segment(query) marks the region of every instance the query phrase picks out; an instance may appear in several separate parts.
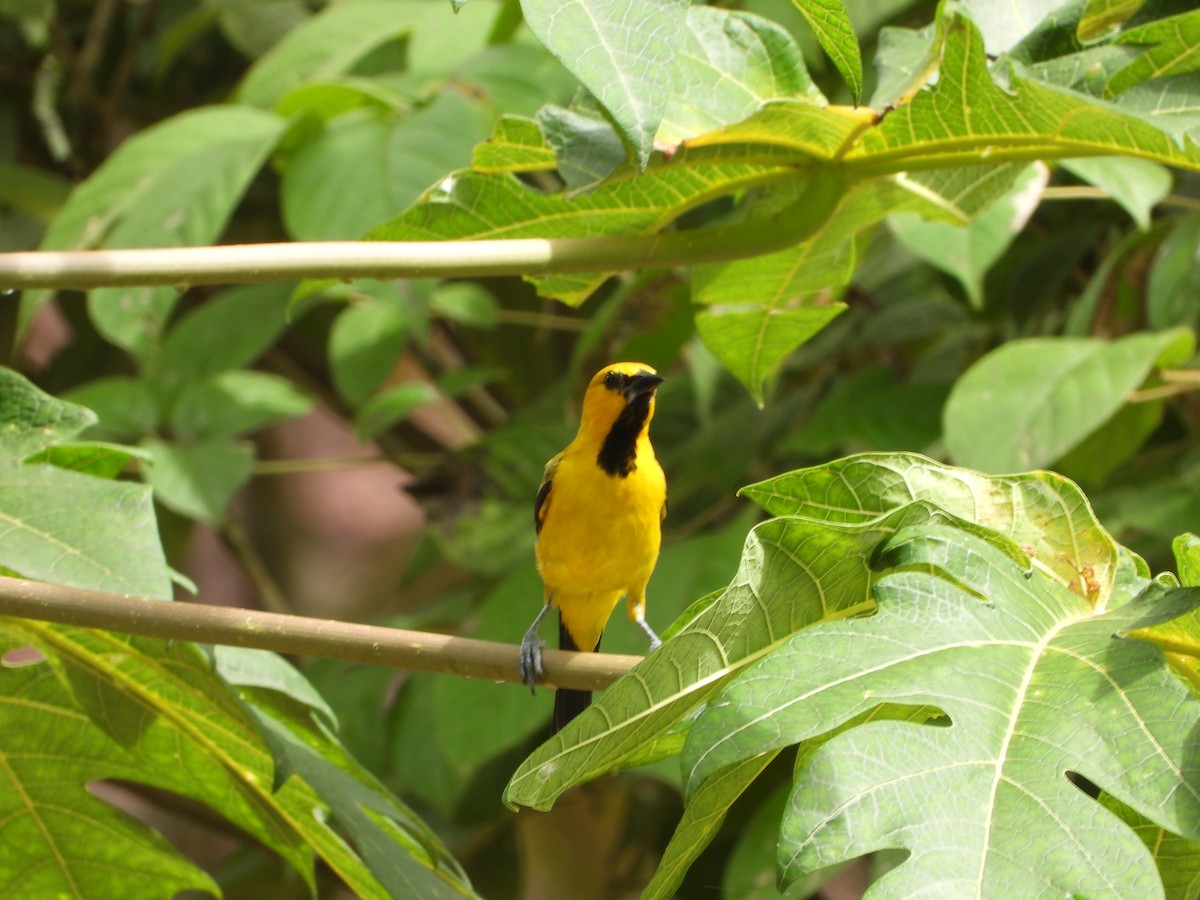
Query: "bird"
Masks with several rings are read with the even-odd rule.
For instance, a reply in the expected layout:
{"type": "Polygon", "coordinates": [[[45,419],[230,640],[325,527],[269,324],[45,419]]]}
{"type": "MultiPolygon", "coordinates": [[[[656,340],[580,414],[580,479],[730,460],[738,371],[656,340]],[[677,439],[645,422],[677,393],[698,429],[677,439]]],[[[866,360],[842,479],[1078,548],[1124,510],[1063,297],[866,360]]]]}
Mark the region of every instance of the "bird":
{"type": "MultiPolygon", "coordinates": [[[[591,380],[584,395],[578,433],[567,447],[547,462],[535,501],[536,564],[544,584],[543,607],[523,637],[520,650],[520,674],[532,691],[543,676],[539,627],[551,608],[558,608],[560,649],[597,652],[604,627],[623,595],[630,619],[647,635],[651,652],[662,643],[645,619],[646,588],[659,556],[662,523],[667,511],[666,478],[649,439],[649,426],[655,410],[656,389],[665,380],[652,367],[641,363],[621,362],[605,366],[591,380]]],[[[552,735],[585,710],[591,701],[591,692],[560,688],[556,693],[552,735]]]]}

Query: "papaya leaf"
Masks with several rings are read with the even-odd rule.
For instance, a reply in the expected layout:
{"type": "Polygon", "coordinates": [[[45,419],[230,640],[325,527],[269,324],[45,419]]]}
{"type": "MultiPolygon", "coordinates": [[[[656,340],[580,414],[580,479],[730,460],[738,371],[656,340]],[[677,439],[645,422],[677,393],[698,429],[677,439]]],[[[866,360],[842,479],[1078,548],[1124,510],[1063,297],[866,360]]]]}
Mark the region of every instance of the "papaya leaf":
{"type": "Polygon", "coordinates": [[[951,724],[874,723],[848,730],[815,752],[798,778],[781,831],[779,859],[783,885],[817,869],[882,848],[905,849],[911,855],[873,888],[882,897],[905,896],[918,889],[996,896],[1068,893],[1083,896],[1154,896],[1161,891],[1158,872],[1137,836],[1071,782],[1069,772],[1083,776],[1152,821],[1193,841],[1200,836],[1200,768],[1191,739],[1200,704],[1169,671],[1158,649],[1122,634],[1177,617],[1200,605],[1200,590],[1152,584],[1132,602],[1103,613],[1037,569],[1025,570],[993,544],[957,528],[935,524],[901,529],[882,548],[882,573],[871,588],[879,609],[869,618],[824,622],[802,631],[733,679],[708,705],[689,733],[682,757],[689,791],[736,761],[818,736],[882,702],[939,706],[951,724]],[[933,824],[953,820],[950,831],[933,824]]]}
{"type": "MultiPolygon", "coordinates": [[[[666,643],[601,695],[587,711],[535,751],[516,771],[505,793],[505,802],[545,809],[566,789],[628,762],[666,731],[681,722],[739,671],[805,624],[870,610],[871,559],[876,547],[899,527],[932,521],[956,521],[966,529],[976,528],[923,502],[915,502],[873,521],[859,524],[834,524],[788,517],[762,523],[749,533],[738,572],[722,596],[704,607],[666,643]]],[[[980,528],[1015,557],[1024,558],[1020,550],[999,535],[980,528]]]]}
{"type": "MultiPolygon", "coordinates": [[[[87,787],[96,780],[113,780],[154,787],[202,803],[280,855],[312,886],[314,857],[320,857],[359,896],[384,900],[391,895],[363,845],[353,850],[327,822],[333,789],[302,774],[279,778],[272,753],[253,716],[230,686],[214,672],[210,658],[192,643],[133,637],[17,619],[0,619],[0,656],[16,648],[33,647],[46,657],[36,664],[0,667],[0,749],[6,788],[0,795],[6,853],[0,855],[0,886],[7,893],[25,896],[111,896],[156,898],[188,886],[216,893],[213,883],[149,828],[94,796],[87,787]]],[[[430,897],[470,893],[452,866],[434,866],[427,834],[391,805],[388,812],[395,828],[379,829],[376,839],[395,857],[406,856],[430,897]]],[[[329,758],[337,756],[329,746],[321,748],[329,758]]]]}
{"type": "Polygon", "coordinates": [[[1118,546],[1098,521],[1082,491],[1074,483],[1052,472],[1039,472],[994,476],[945,465],[912,453],[865,453],[779,476],[745,487],[741,492],[774,516],[799,516],[823,523],[873,522],[910,503],[924,502],[1005,535],[1030,554],[1036,566],[1049,572],[1060,583],[1100,604],[1111,603],[1116,591],[1119,563],[1118,546]]]}

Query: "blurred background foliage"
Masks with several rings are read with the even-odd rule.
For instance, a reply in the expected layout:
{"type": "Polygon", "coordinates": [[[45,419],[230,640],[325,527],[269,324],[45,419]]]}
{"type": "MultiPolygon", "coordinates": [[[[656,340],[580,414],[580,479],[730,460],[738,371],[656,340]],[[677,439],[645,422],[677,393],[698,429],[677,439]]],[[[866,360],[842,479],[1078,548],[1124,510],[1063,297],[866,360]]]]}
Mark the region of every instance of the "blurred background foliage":
{"type": "MultiPolygon", "coordinates": [[[[532,559],[532,502],[544,462],[572,437],[580,390],[595,369],[613,359],[640,359],[667,374],[652,432],[671,487],[663,553],[651,587],[649,618],[661,630],[694,600],[728,583],[755,512],[735,495],[743,484],[861,450],[911,450],[992,472],[1051,465],[1083,484],[1106,526],[1159,570],[1169,566],[1170,538],[1196,525],[1200,487],[1200,405],[1190,383],[1169,379],[1194,351],[1185,333],[1200,317],[1200,195],[1195,176],[1143,161],[1110,159],[1033,167],[967,229],[901,216],[852,238],[860,254],[851,284],[828,296],[848,309],[769,374],[761,407],[697,336],[688,272],[663,269],[613,278],[577,309],[544,299],[517,277],[334,285],[288,311],[294,285],[138,290],[119,303],[69,292],[0,303],[4,360],[49,392],[92,408],[101,418],[90,437],[141,445],[171,564],[196,583],[201,601],[442,630],[515,643],[541,603],[532,559]],[[1031,339],[1123,338],[1140,335],[1116,389],[1062,388],[1031,339]],[[997,416],[990,402],[1002,383],[1029,415],[997,416]],[[1030,434],[1057,439],[1022,462],[1030,434]],[[1026,421],[1051,409],[1053,428],[1026,421]],[[1144,384],[1153,365],[1169,373],[1144,384]]],[[[127,235],[130,244],[353,239],[392,219],[453,170],[466,167],[502,113],[531,117],[550,104],[562,115],[589,114],[575,81],[524,27],[517,3],[473,0],[454,16],[445,0],[325,4],[311,0],[0,0],[0,250],[66,245],[94,222],[56,219],[72,187],[156,123],[212,103],[241,105],[191,113],[193,130],[154,150],[172,160],[161,182],[146,189],[135,170],[104,205],[185,203],[187,216],[155,218],[164,231],[127,235]],[[316,15],[338,52],[309,65],[325,77],[295,80],[295,60],[321,50],[305,27],[316,15]],[[286,116],[281,137],[254,113],[261,108],[286,116]]],[[[487,897],[540,896],[564,857],[598,898],[633,895],[653,870],[680,809],[676,772],[664,764],[599,782],[551,818],[503,811],[500,794],[513,768],[545,734],[551,697],[508,686],[310,660],[300,665],[338,715],[343,739],[360,761],[429,820],[487,897]]],[[[735,806],[719,837],[690,873],[680,896],[773,897],[772,816],[790,773],[782,766],[735,806]]],[[[214,821],[192,824],[169,804],[146,814],[215,874],[227,897],[306,895],[302,882],[278,879],[279,860],[214,821]]],[[[835,103],[853,100],[794,6],[784,0],[749,0],[740,7],[777,22],[794,40],[817,87],[835,103]]],[[[847,6],[867,60],[890,47],[884,26],[922,27],[933,19],[933,2],[849,0],[847,6]]],[[[607,651],[641,652],[642,638],[618,616],[604,638],[607,651]]],[[[538,187],[559,187],[556,172],[523,175],[538,187]]],[[[977,2],[985,37],[1000,28],[977,2]]],[[[853,870],[842,887],[852,892],[869,875],[853,870]]],[[[1079,367],[1097,347],[1081,342],[1079,367]]]]}

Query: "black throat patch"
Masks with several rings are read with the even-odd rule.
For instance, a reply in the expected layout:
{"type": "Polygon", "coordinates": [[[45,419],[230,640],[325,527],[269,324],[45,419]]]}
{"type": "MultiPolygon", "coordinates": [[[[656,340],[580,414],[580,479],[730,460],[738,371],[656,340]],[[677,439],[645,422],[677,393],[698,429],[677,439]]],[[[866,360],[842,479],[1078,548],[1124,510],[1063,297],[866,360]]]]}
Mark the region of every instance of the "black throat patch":
{"type": "Polygon", "coordinates": [[[635,457],[637,439],[645,425],[649,414],[649,408],[653,392],[636,396],[633,401],[627,404],[611,427],[597,456],[597,464],[609,475],[624,478],[636,469],[635,457]]]}

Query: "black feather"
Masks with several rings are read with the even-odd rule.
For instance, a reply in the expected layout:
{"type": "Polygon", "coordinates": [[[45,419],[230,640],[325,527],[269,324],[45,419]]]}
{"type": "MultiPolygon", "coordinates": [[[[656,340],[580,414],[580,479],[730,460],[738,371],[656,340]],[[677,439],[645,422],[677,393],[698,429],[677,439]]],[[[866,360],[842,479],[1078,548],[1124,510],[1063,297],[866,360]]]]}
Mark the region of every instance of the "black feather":
{"type": "Polygon", "coordinates": [[[653,392],[638,394],[626,405],[609,430],[597,456],[597,463],[608,475],[624,478],[636,469],[636,442],[647,421],[653,392]]]}
{"type": "MultiPolygon", "coordinates": [[[[591,703],[592,692],[569,689],[558,689],[555,693],[554,713],[551,734],[556,733],[584,711],[591,703]]],[[[565,650],[579,650],[566,628],[562,625],[560,613],[559,638],[559,648],[565,650]]],[[[593,652],[599,651],[599,640],[595,648],[591,648],[593,652]]]]}

